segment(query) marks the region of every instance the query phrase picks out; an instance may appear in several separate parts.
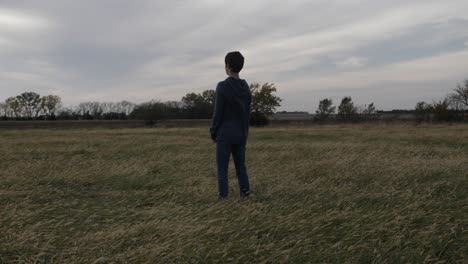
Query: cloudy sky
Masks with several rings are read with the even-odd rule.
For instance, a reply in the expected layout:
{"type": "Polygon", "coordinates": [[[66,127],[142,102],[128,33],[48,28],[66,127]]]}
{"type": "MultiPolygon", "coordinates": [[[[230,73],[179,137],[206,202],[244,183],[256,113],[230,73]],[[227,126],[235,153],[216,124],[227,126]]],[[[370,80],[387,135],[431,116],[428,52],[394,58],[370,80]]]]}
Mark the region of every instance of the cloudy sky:
{"type": "Polygon", "coordinates": [[[377,0],[239,0],[235,1],[205,0],[152,1],[86,0],[0,0],[0,101],[25,91],[60,95],[66,105],[71,106],[83,101],[108,101],[129,100],[137,103],[152,100],[178,100],[186,93],[214,89],[217,82],[224,79],[224,56],[228,51],[239,50],[246,56],[246,64],[241,76],[251,82],[274,82],[278,88],[278,95],[283,98],[282,110],[314,111],[320,98],[331,97],[337,103],[343,96],[350,95],[358,105],[374,102],[378,109],[411,108],[420,100],[430,101],[443,97],[468,75],[468,0],[395,0],[391,1],[377,0]]]}

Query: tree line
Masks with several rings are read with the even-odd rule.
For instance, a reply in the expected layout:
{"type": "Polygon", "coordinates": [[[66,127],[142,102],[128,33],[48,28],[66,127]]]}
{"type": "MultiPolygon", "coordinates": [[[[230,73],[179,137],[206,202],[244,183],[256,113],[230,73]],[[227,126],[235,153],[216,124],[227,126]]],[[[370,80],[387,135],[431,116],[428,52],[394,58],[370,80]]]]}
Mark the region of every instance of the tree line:
{"type": "MultiPolygon", "coordinates": [[[[178,101],[161,101],[153,100],[139,104],[127,101],[115,102],[83,102],[74,107],[63,107],[61,98],[56,95],[50,95],[42,96],[34,92],[25,92],[17,96],[7,98],[4,102],[0,102],[0,118],[4,120],[78,120],[82,119],[92,120],[136,119],[154,121],[168,119],[209,119],[212,115],[215,103],[215,90],[206,90],[200,93],[188,93],[178,101]]],[[[468,79],[456,87],[451,93],[442,99],[429,103],[421,101],[417,103],[413,110],[393,111],[413,114],[418,121],[459,121],[464,119],[468,109],[468,79]]],[[[373,102],[363,106],[355,104],[350,96],[344,96],[338,106],[334,106],[332,98],[325,98],[320,101],[314,116],[314,121],[323,122],[328,120],[351,121],[374,120],[384,111],[378,111],[373,102]]],[[[276,95],[277,89],[274,83],[251,83],[249,87],[252,93],[251,120],[251,125],[266,125],[269,121],[269,117],[275,113],[275,109],[280,106],[282,99],[276,95]]]]}
{"type": "Polygon", "coordinates": [[[19,95],[7,98],[4,102],[0,102],[0,118],[4,120],[50,120],[89,119],[127,119],[133,111],[135,104],[127,101],[117,102],[84,102],[75,107],[70,108],[63,107],[61,98],[56,95],[49,95],[43,96],[34,92],[25,92],[19,95]]]}
{"type": "MultiPolygon", "coordinates": [[[[181,101],[167,101],[169,102],[153,101],[143,103],[135,107],[131,117],[135,119],[151,120],[178,119],[208,119],[212,117],[215,103],[215,90],[206,90],[201,93],[189,93],[182,97],[181,101]]],[[[277,89],[274,83],[250,83],[249,88],[252,93],[251,112],[251,119],[250,121],[252,125],[265,125],[268,121],[268,117],[274,114],[275,109],[280,106],[282,99],[276,96],[277,89]]]]}
{"type": "Polygon", "coordinates": [[[435,101],[432,103],[427,103],[423,101],[418,102],[415,107],[415,116],[418,121],[428,121],[432,120],[439,121],[457,121],[464,120],[465,114],[468,110],[468,79],[461,84],[458,84],[456,88],[448,95],[442,99],[435,101]]]}
{"type": "MultiPolygon", "coordinates": [[[[465,115],[468,110],[468,80],[464,80],[463,84],[458,84],[457,86],[452,92],[442,99],[429,103],[422,101],[418,102],[413,110],[390,111],[393,112],[402,112],[414,114],[416,120],[421,122],[422,121],[461,121],[465,119],[465,115]]],[[[347,96],[341,100],[337,110],[336,106],[333,106],[333,102],[331,98],[326,98],[320,101],[314,119],[316,121],[325,121],[334,118],[341,121],[359,121],[376,119],[380,113],[384,112],[376,110],[374,103],[362,106],[355,106],[351,97],[347,96]]]]}
{"type": "Polygon", "coordinates": [[[61,99],[59,96],[53,95],[40,96],[40,95],[34,92],[25,92],[17,96],[7,98],[4,102],[0,102],[0,115],[4,120],[11,119],[18,119],[16,120],[25,119],[29,120],[34,119],[54,119],[58,110],[60,109],[61,105],[61,99]]]}
{"type": "Polygon", "coordinates": [[[360,106],[355,106],[355,105],[350,96],[345,96],[341,101],[341,102],[337,110],[336,106],[333,106],[333,102],[331,98],[327,98],[320,100],[319,105],[316,111],[316,115],[314,116],[314,120],[321,122],[325,121],[329,119],[333,116],[341,121],[356,121],[364,119],[371,119],[376,117],[377,111],[373,102],[368,105],[360,106]]]}
{"type": "MultiPolygon", "coordinates": [[[[116,102],[83,102],[74,107],[63,107],[61,98],[56,95],[41,96],[37,93],[33,92],[25,92],[17,96],[11,97],[0,103],[0,117],[4,120],[91,120],[136,119],[154,121],[168,119],[208,119],[212,117],[215,103],[215,90],[206,90],[200,93],[188,93],[182,97],[180,101],[161,101],[153,100],[139,104],[126,101],[116,102]]],[[[272,115],[277,107],[280,106],[281,98],[275,95],[277,89],[274,83],[251,83],[249,87],[252,93],[251,118],[251,123],[255,125],[260,125],[268,123],[268,116],[272,115]]]]}

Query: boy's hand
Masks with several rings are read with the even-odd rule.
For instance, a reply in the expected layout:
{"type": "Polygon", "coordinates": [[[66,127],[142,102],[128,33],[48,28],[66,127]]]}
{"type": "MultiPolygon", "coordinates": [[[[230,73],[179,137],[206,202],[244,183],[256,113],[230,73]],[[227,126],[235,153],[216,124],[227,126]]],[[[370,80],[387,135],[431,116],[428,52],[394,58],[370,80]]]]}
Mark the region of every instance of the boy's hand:
{"type": "Polygon", "coordinates": [[[216,135],[212,135],[211,138],[214,144],[215,142],[216,144],[216,135]]]}

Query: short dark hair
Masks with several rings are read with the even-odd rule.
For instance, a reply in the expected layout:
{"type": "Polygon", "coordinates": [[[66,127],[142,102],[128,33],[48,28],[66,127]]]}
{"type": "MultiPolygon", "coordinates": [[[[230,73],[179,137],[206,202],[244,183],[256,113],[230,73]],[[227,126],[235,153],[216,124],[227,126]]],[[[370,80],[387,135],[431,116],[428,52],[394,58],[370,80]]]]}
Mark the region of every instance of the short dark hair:
{"type": "Polygon", "coordinates": [[[235,52],[230,52],[226,55],[225,60],[225,64],[230,68],[232,72],[237,73],[239,73],[242,69],[244,65],[244,58],[240,52],[238,51],[233,51],[235,52]]]}

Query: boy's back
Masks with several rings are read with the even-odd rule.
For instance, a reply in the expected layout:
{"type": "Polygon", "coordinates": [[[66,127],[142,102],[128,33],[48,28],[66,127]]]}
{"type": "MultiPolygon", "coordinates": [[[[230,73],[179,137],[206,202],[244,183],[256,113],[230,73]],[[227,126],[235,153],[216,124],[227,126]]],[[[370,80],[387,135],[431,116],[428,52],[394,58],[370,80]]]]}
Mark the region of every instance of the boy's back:
{"type": "Polygon", "coordinates": [[[212,132],[216,131],[217,141],[236,144],[245,144],[248,136],[249,126],[251,95],[249,86],[245,80],[231,77],[227,77],[224,81],[219,82],[216,89],[216,104],[214,116],[214,123],[211,129],[212,132]]]}

